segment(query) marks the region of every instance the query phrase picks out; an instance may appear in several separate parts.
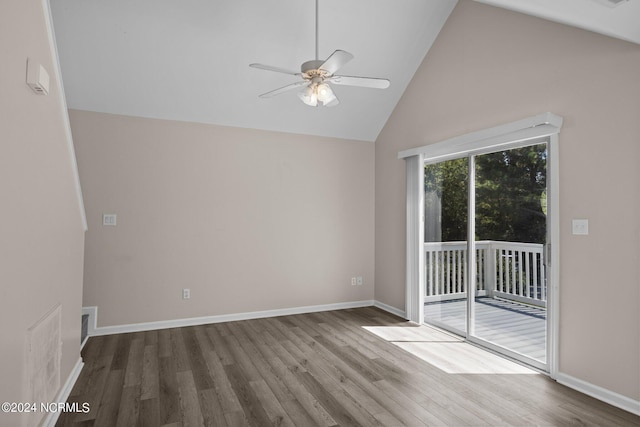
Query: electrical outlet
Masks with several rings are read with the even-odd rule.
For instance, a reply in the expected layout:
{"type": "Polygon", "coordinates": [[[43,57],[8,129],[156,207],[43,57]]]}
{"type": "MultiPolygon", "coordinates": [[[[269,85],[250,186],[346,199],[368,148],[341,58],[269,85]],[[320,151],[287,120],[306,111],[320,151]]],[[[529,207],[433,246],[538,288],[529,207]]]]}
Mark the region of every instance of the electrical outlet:
{"type": "Polygon", "coordinates": [[[356,279],[356,283],[358,287],[359,286],[363,285],[363,278],[362,276],[358,276],[356,279]]]}
{"type": "Polygon", "coordinates": [[[188,288],[184,288],[182,291],[182,298],[186,300],[186,299],[190,299],[190,289],[188,288]]]}
{"type": "Polygon", "coordinates": [[[352,286],[356,286],[357,284],[357,279],[356,277],[352,277],[351,280],[351,284],[352,286]]]}

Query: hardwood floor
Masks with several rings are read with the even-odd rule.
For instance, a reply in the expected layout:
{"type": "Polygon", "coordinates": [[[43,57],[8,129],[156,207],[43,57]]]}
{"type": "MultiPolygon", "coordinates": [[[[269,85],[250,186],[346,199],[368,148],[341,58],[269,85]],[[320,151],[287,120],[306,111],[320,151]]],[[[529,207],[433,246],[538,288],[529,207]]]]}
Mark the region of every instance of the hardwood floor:
{"type": "Polygon", "coordinates": [[[206,325],[90,338],[83,349],[84,367],[68,402],[90,403],[89,413],[61,413],[57,426],[285,426],[353,426],[446,425],[451,426],[558,425],[639,426],[640,418],[560,385],[543,375],[531,373],[521,367],[489,374],[457,374],[444,370],[401,347],[420,346],[425,351],[448,342],[448,353],[435,355],[452,359],[469,356],[477,365],[479,352],[456,351],[467,345],[427,326],[417,326],[373,307],[206,325]]]}

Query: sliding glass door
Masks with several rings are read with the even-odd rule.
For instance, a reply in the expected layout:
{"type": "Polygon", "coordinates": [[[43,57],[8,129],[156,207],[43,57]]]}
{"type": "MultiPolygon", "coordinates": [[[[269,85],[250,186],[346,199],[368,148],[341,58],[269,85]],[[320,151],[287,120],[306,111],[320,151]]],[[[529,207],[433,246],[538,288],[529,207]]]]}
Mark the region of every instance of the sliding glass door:
{"type": "Polygon", "coordinates": [[[425,221],[424,225],[425,293],[425,321],[445,328],[462,335],[466,335],[467,327],[466,291],[467,287],[467,239],[468,183],[469,161],[467,157],[424,165],[424,211],[425,221]]]}
{"type": "Polygon", "coordinates": [[[431,163],[427,158],[424,168],[424,231],[425,321],[462,335],[473,341],[542,369],[546,369],[547,355],[546,276],[544,250],[547,239],[547,143],[541,142],[499,151],[468,155],[462,158],[431,163]]]}

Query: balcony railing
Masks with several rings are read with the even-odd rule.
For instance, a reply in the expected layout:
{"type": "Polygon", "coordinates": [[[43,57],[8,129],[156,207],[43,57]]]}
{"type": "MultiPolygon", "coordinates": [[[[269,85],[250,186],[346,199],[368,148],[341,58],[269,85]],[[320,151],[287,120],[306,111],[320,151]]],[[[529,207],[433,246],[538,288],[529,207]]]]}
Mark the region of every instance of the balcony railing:
{"type": "MultiPolygon", "coordinates": [[[[502,298],[546,308],[546,289],[545,270],[542,244],[493,241],[476,241],[476,295],[502,298]]],[[[425,261],[425,302],[431,302],[465,298],[467,289],[467,242],[439,242],[435,243],[424,243],[425,261]]]]}

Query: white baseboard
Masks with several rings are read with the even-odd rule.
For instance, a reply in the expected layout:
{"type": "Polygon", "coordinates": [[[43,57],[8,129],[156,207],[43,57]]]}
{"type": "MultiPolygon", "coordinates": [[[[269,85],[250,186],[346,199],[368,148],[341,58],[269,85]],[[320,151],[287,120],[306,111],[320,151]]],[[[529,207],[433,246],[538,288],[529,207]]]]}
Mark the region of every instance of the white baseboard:
{"type": "MultiPolygon", "coordinates": [[[[66,402],[79,376],[84,365],[82,358],[79,357],[75,365],[54,401],[55,402],[66,402]]],[[[43,427],[54,427],[61,412],[54,411],[56,412],[48,412],[46,416],[43,419],[40,425],[43,427]]]]}
{"type": "Polygon", "coordinates": [[[406,312],[397,308],[381,302],[376,300],[375,300],[373,305],[376,307],[395,315],[400,317],[404,319],[406,319],[406,312]]]}
{"type": "Polygon", "coordinates": [[[334,310],[365,307],[375,305],[373,300],[358,301],[328,304],[261,311],[231,314],[169,320],[132,324],[118,325],[102,327],[96,327],[95,316],[92,324],[92,314],[97,317],[97,307],[84,307],[82,312],[90,315],[89,322],[88,335],[92,336],[109,335],[113,334],[145,331],[216,323],[272,317],[334,310]]]}
{"type": "Polygon", "coordinates": [[[563,373],[558,373],[556,380],[559,383],[602,401],[632,413],[640,416],[640,401],[635,400],[628,397],[576,378],[563,373]]]}

